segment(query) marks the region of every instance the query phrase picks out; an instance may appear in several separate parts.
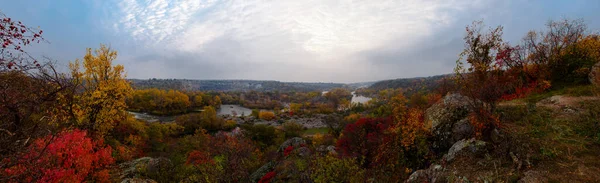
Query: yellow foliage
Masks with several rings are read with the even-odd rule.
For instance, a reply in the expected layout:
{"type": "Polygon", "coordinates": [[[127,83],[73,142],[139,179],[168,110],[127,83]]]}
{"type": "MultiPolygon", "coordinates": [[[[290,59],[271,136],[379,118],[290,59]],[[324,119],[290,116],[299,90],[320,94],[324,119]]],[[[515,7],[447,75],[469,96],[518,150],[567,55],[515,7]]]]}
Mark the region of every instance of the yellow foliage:
{"type": "Polygon", "coordinates": [[[96,49],[93,55],[91,47],[87,49],[83,61],[83,65],[84,71],[80,71],[80,61],[77,59],[74,63],[70,63],[70,68],[74,82],[80,87],[82,93],[75,98],[76,102],[72,103],[77,123],[85,129],[91,130],[94,133],[101,136],[113,128],[115,122],[125,120],[127,115],[125,99],[130,95],[132,90],[129,83],[125,78],[124,67],[121,65],[112,66],[112,62],[117,56],[117,52],[112,50],[104,45],[101,45],[100,49],[96,49]]]}
{"type": "Polygon", "coordinates": [[[260,111],[259,114],[259,118],[265,120],[273,120],[275,118],[275,114],[273,112],[267,111],[260,111]]]}

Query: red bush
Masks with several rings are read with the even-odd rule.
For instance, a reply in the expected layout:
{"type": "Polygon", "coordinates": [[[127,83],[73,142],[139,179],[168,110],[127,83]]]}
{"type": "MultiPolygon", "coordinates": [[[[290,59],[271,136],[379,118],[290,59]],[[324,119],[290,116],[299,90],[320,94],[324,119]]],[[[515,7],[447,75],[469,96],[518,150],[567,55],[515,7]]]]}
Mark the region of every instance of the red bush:
{"type": "Polygon", "coordinates": [[[375,157],[381,143],[385,143],[386,137],[385,131],[389,128],[393,121],[389,118],[362,118],[354,123],[348,124],[344,129],[341,136],[337,142],[337,146],[340,151],[342,156],[357,157],[363,160],[363,167],[367,167],[371,165],[371,160],[375,157]]]}
{"type": "Polygon", "coordinates": [[[112,149],[108,146],[105,146],[102,141],[94,141],[88,137],[86,131],[76,130],[64,131],[55,136],[50,135],[40,139],[35,140],[27,152],[22,154],[14,166],[7,168],[2,172],[3,176],[14,176],[12,181],[39,182],[81,182],[91,178],[99,182],[104,182],[108,181],[108,172],[106,168],[115,162],[111,156],[112,149]]]}
{"type": "Polygon", "coordinates": [[[267,173],[257,182],[260,183],[270,183],[273,178],[275,177],[276,173],[272,171],[267,173]]]}
{"type": "Polygon", "coordinates": [[[288,147],[284,149],[284,156],[288,156],[294,149],[294,147],[292,146],[288,146],[288,147]]]}

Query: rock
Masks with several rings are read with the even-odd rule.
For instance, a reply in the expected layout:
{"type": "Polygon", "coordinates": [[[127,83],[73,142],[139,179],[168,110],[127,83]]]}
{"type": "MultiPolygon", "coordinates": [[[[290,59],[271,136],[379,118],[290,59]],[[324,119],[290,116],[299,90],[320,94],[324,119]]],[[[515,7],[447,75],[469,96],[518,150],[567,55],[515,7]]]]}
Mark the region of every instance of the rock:
{"type": "Polygon", "coordinates": [[[121,168],[120,177],[122,179],[131,178],[135,177],[141,173],[140,171],[146,168],[148,164],[149,161],[153,159],[154,158],[148,157],[144,157],[122,163],[118,166],[121,168]]]}
{"type": "Polygon", "coordinates": [[[462,139],[468,138],[472,137],[473,133],[473,127],[470,123],[469,119],[467,118],[465,118],[457,122],[453,125],[451,137],[452,137],[452,141],[456,142],[462,139]]]}
{"type": "Polygon", "coordinates": [[[593,66],[592,67],[588,76],[588,78],[591,84],[596,85],[594,86],[600,87],[600,61],[593,66]]]}
{"type": "Polygon", "coordinates": [[[448,94],[443,99],[426,110],[425,115],[426,120],[431,129],[434,137],[433,146],[436,149],[443,151],[447,149],[458,140],[468,137],[473,134],[473,129],[467,118],[468,114],[472,111],[470,103],[473,100],[459,94],[448,94]]]}
{"type": "Polygon", "coordinates": [[[433,164],[427,169],[418,170],[412,173],[406,181],[405,179],[405,183],[414,183],[429,182],[433,183],[438,182],[446,182],[448,174],[444,168],[440,165],[433,164]]]}
{"type": "Polygon", "coordinates": [[[456,157],[459,155],[463,155],[480,153],[481,152],[485,150],[487,144],[486,142],[477,140],[473,138],[469,139],[464,139],[457,142],[451,147],[446,155],[444,155],[444,160],[445,158],[446,162],[450,162],[456,157]]]}
{"type": "Polygon", "coordinates": [[[337,151],[335,150],[335,146],[331,145],[329,147],[328,145],[326,149],[327,151],[327,152],[333,155],[337,155],[337,151]]]}
{"type": "Polygon", "coordinates": [[[264,175],[272,170],[273,170],[276,165],[276,163],[272,161],[271,161],[262,166],[250,175],[250,180],[253,182],[258,182],[264,175]]]}
{"type": "MultiPolygon", "coordinates": [[[[138,177],[143,174],[146,175],[161,175],[170,172],[173,168],[173,164],[169,159],[161,157],[159,158],[144,157],[126,162],[119,165],[121,169],[120,178],[124,180],[128,178],[133,178],[138,177]]],[[[138,180],[136,179],[130,179],[133,180],[138,180]]]]}
{"type": "Polygon", "coordinates": [[[307,157],[311,155],[311,152],[309,148],[305,147],[301,147],[296,149],[295,150],[294,148],[293,153],[296,154],[301,157],[307,157]]]}
{"type": "Polygon", "coordinates": [[[296,149],[303,146],[306,146],[306,141],[303,139],[299,137],[296,137],[289,139],[282,143],[280,146],[278,150],[278,152],[284,152],[284,149],[290,146],[293,146],[295,150],[296,149]]]}

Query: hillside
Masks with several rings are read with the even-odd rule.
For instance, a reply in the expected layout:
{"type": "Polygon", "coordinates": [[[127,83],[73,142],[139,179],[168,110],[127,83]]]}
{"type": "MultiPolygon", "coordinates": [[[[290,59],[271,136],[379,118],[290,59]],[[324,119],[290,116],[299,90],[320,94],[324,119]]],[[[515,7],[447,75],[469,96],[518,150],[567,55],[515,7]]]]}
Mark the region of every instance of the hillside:
{"type": "Polygon", "coordinates": [[[315,83],[293,82],[268,81],[250,80],[200,80],[178,79],[150,79],[146,80],[134,79],[130,79],[133,88],[140,89],[154,88],[163,89],[183,90],[188,91],[248,91],[252,90],[257,91],[279,91],[283,92],[298,91],[306,92],[307,91],[325,91],[333,88],[348,87],[347,85],[339,83],[315,83]]]}

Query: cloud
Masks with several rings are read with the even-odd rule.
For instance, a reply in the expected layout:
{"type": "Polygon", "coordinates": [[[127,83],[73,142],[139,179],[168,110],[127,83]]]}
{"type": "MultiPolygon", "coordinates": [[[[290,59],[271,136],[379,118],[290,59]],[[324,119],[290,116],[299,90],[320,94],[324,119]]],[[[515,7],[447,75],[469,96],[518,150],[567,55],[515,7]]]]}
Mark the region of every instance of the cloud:
{"type": "MultiPolygon", "coordinates": [[[[293,1],[167,1],[163,0],[149,1],[126,0],[119,4],[120,11],[119,20],[114,26],[118,32],[122,32],[133,38],[138,47],[147,47],[146,53],[130,57],[132,62],[154,63],[143,67],[162,67],[166,69],[148,69],[163,73],[159,76],[179,78],[218,79],[218,78],[269,79],[292,81],[335,81],[342,82],[384,79],[391,77],[406,77],[428,74],[432,72],[414,72],[425,67],[439,68],[432,71],[441,72],[448,70],[445,65],[438,65],[434,60],[441,57],[428,58],[429,63],[423,64],[413,63],[421,57],[406,51],[413,50],[428,50],[421,47],[423,41],[455,24],[459,15],[463,12],[478,8],[487,3],[477,1],[444,1],[440,0],[382,1],[357,1],[343,0],[339,1],[317,0],[293,1]],[[406,73],[398,73],[391,69],[402,64],[410,65],[416,68],[406,73]],[[151,62],[142,58],[153,58],[151,62]]],[[[151,75],[135,71],[129,76],[136,77],[147,77],[151,75]]]]}

